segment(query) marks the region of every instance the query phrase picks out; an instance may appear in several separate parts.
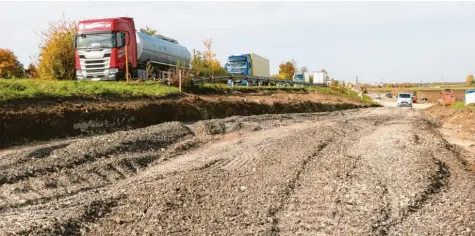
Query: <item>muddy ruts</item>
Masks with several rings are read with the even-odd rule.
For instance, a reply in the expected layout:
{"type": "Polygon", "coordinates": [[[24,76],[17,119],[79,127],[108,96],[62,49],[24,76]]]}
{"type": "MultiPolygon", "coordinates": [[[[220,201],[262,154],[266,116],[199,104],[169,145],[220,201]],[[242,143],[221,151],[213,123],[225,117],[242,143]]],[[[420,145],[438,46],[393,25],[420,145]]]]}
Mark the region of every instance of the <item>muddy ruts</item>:
{"type": "Polygon", "coordinates": [[[263,104],[255,102],[233,101],[208,101],[198,99],[190,101],[168,101],[146,102],[134,107],[117,107],[79,108],[73,106],[59,110],[49,110],[13,113],[13,112],[1,114],[0,119],[0,148],[29,142],[84,135],[98,134],[143,127],[169,121],[187,121],[217,118],[223,118],[236,115],[252,115],[332,111],[356,108],[365,106],[350,104],[328,104],[309,102],[287,102],[268,104],[263,104]]]}

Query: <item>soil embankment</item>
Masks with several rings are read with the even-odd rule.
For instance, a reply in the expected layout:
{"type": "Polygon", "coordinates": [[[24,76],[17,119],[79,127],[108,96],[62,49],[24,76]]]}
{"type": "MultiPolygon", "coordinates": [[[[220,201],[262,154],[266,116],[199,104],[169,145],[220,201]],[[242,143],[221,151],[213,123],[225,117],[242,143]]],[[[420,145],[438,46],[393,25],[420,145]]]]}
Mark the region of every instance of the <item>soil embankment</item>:
{"type": "Polygon", "coordinates": [[[26,104],[15,104],[11,106],[4,106],[0,108],[0,132],[2,136],[0,142],[0,148],[23,143],[84,135],[100,134],[143,127],[169,121],[190,121],[217,118],[223,118],[238,115],[244,116],[251,115],[333,111],[371,106],[362,104],[349,98],[323,94],[299,92],[300,93],[272,93],[248,94],[242,95],[236,94],[224,96],[223,95],[189,96],[164,99],[146,99],[123,101],[67,101],[59,103],[37,103],[30,106],[26,104]]]}
{"type": "Polygon", "coordinates": [[[426,113],[439,119],[444,124],[444,128],[452,130],[456,133],[458,137],[466,140],[475,141],[475,110],[471,108],[457,108],[445,107],[434,105],[425,110],[425,114],[426,113]]]}

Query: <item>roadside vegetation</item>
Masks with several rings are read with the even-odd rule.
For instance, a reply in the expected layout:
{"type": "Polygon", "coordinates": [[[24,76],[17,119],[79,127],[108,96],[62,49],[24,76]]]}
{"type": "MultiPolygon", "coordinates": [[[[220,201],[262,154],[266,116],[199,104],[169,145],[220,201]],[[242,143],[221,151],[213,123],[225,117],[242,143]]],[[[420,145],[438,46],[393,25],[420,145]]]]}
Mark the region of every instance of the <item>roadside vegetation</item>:
{"type": "Polygon", "coordinates": [[[107,97],[116,98],[153,97],[163,97],[180,94],[177,88],[163,85],[143,83],[110,82],[72,81],[42,80],[18,79],[4,80],[0,79],[0,102],[3,102],[22,99],[67,98],[109,98],[107,97]]]}
{"type": "MultiPolygon", "coordinates": [[[[166,97],[180,95],[178,88],[150,82],[109,82],[91,81],[49,80],[15,79],[0,79],[0,102],[5,102],[26,99],[48,99],[75,98],[84,99],[88,98],[92,99],[111,98],[125,99],[142,98],[164,98],[166,97]]],[[[361,101],[367,103],[374,103],[369,97],[365,96],[361,100],[356,92],[340,88],[322,87],[307,88],[297,87],[266,86],[260,87],[249,87],[243,86],[229,87],[225,84],[206,84],[201,86],[194,86],[184,87],[184,93],[201,94],[215,94],[244,93],[302,92],[303,93],[310,93],[314,92],[350,98],[356,101],[361,101]]]]}
{"type": "Polygon", "coordinates": [[[460,101],[458,101],[452,105],[451,108],[460,109],[468,108],[473,109],[475,110],[475,106],[471,105],[466,106],[464,102],[460,101]]]}

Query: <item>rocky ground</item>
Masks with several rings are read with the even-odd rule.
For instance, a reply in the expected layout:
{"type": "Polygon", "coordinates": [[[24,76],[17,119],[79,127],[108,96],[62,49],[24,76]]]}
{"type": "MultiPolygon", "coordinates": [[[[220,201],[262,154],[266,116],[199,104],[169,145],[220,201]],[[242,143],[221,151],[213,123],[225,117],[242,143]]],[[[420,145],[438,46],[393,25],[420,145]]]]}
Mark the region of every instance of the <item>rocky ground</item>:
{"type": "Polygon", "coordinates": [[[0,231],[7,235],[286,235],[475,235],[475,175],[471,168],[473,163],[466,158],[465,153],[447,142],[438,130],[440,123],[413,109],[384,107],[331,112],[237,117],[188,123],[171,122],[139,129],[86,138],[54,142],[6,150],[0,153],[0,231]]]}

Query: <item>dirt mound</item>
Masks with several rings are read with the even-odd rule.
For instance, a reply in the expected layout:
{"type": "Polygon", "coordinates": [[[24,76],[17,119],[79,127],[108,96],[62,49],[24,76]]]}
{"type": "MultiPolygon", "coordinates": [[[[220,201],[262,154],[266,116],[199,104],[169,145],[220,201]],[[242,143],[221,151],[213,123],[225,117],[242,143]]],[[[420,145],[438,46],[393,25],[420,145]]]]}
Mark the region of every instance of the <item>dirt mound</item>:
{"type": "MultiPolygon", "coordinates": [[[[471,108],[454,108],[437,106],[433,106],[425,110],[425,113],[434,119],[438,119],[442,123],[441,130],[444,134],[448,140],[449,140],[454,144],[456,144],[462,147],[467,151],[471,152],[473,156],[475,153],[475,110],[471,108]]],[[[470,160],[475,162],[475,155],[470,160]]],[[[475,169],[475,166],[471,167],[475,169]]]]}

